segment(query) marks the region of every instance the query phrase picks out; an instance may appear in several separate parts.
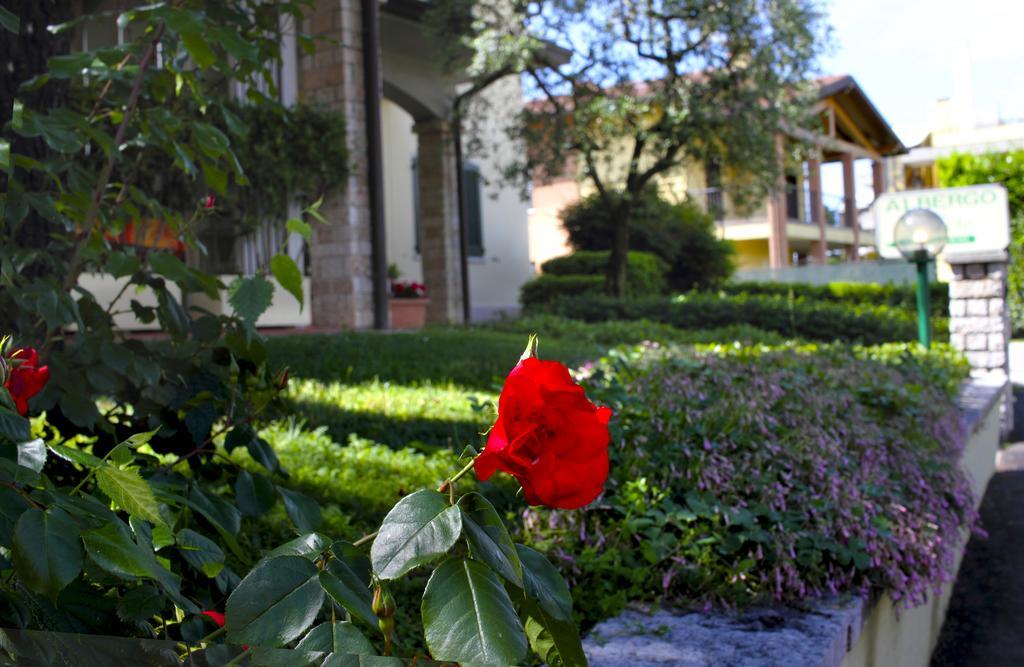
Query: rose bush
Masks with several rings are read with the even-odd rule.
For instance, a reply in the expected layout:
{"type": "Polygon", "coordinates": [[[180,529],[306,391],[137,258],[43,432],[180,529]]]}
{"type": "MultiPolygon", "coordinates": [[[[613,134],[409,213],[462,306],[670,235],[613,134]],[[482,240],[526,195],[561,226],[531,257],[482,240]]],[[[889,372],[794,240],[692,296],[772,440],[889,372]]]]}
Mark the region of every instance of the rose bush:
{"type": "Polygon", "coordinates": [[[567,368],[559,362],[538,360],[534,338],[527,352],[506,378],[499,400],[498,417],[490,432],[485,450],[475,461],[476,472],[481,481],[487,481],[498,469],[512,475],[521,483],[527,503],[563,509],[577,509],[590,503],[600,494],[608,474],[608,457],[610,408],[596,406],[587,399],[583,388],[572,379],[567,368]]]}
{"type": "MultiPolygon", "coordinates": [[[[28,415],[28,400],[40,392],[49,380],[50,375],[48,366],[39,366],[39,355],[35,348],[28,347],[15,349],[6,355],[7,375],[4,386],[9,392],[19,414],[23,416],[28,415]]],[[[4,354],[2,345],[0,345],[0,355],[4,354]]]]}

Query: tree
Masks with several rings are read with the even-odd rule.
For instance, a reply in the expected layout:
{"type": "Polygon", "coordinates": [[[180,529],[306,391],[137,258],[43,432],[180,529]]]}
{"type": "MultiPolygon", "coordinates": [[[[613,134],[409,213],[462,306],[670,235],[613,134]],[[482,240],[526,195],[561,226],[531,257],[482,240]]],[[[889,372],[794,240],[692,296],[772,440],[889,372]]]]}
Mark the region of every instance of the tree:
{"type": "Polygon", "coordinates": [[[623,296],[631,216],[645,188],[660,175],[689,161],[716,160],[723,168],[739,174],[735,198],[742,200],[763,195],[777,174],[774,137],[786,124],[803,125],[811,92],[807,84],[826,32],[816,0],[627,0],[598,2],[583,0],[448,0],[435,9],[434,23],[460,39],[449,41],[462,52],[471,51],[469,73],[477,85],[503,74],[522,73],[530,100],[509,132],[515,140],[527,142],[529,149],[508,173],[554,175],[564,173],[567,161],[580,160],[582,176],[590,182],[614,221],[607,283],[608,293],[623,296]]]}

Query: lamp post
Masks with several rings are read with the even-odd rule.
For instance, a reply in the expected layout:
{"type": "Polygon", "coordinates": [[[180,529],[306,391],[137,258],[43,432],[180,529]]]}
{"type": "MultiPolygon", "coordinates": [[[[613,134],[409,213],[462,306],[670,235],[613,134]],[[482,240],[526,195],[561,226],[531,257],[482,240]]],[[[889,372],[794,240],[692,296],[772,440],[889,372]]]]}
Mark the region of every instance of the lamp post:
{"type": "Polygon", "coordinates": [[[926,348],[930,348],[931,338],[929,314],[928,264],[941,252],[947,242],[947,228],[942,218],[929,209],[912,209],[904,214],[897,222],[894,229],[894,241],[898,250],[907,260],[915,263],[917,267],[917,301],[919,342],[926,348]]]}

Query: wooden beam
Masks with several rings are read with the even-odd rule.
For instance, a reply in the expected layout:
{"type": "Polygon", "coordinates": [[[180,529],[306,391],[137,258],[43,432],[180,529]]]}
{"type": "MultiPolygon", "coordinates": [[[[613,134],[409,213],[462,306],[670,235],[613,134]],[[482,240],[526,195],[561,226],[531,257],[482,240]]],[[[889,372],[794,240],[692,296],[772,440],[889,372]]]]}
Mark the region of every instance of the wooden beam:
{"type": "Polygon", "coordinates": [[[877,159],[881,158],[880,154],[873,149],[873,144],[861,130],[849,115],[833,100],[829,99],[828,102],[838,117],[858,142],[870,153],[873,158],[877,159]]]}
{"type": "Polygon", "coordinates": [[[783,132],[793,138],[810,143],[819,149],[830,150],[840,153],[848,153],[857,158],[881,159],[879,155],[856,144],[839,139],[815,133],[806,129],[793,126],[783,122],[780,127],[783,132]]]}

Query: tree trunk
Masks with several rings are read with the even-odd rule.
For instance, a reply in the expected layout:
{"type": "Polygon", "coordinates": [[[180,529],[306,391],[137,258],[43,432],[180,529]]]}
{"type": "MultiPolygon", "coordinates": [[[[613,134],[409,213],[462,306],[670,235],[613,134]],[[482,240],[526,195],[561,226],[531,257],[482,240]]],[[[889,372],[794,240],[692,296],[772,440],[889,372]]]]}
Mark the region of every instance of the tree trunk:
{"type": "Polygon", "coordinates": [[[614,210],[612,215],[613,225],[613,232],[611,248],[606,278],[606,291],[609,296],[624,298],[626,294],[627,265],[629,245],[629,228],[628,228],[630,209],[625,203],[620,203],[614,210]]]}

